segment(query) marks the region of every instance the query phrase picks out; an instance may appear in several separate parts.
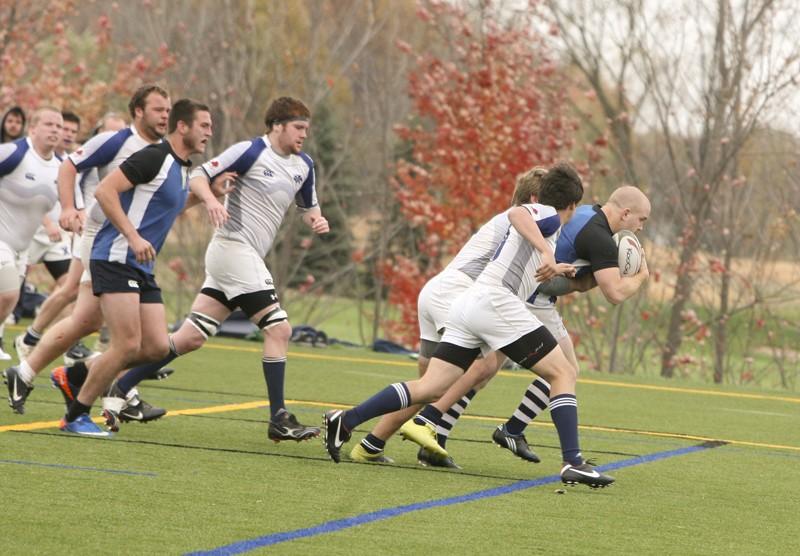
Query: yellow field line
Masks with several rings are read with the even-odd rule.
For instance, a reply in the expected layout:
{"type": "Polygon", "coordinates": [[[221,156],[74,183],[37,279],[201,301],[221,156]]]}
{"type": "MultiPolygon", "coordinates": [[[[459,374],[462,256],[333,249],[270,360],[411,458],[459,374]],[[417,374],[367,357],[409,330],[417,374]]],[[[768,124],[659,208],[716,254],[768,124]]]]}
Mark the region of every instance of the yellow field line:
{"type": "MultiPolygon", "coordinates": [[[[586,378],[578,378],[579,383],[614,387],[657,391],[747,399],[753,399],[775,401],[782,401],[792,403],[800,403],[800,397],[774,396],[770,395],[720,391],[703,389],[638,384],[586,378]]],[[[390,361],[379,359],[303,353],[290,351],[289,356],[302,359],[324,360],[370,364],[376,364],[417,368],[417,363],[401,361],[390,361]]],[[[207,344],[207,347],[212,349],[261,353],[262,349],[211,344],[207,344]]],[[[497,374],[504,377],[521,378],[528,379],[529,375],[522,372],[515,372],[501,371],[497,374]]]]}
{"type": "MultiPolygon", "coordinates": [[[[673,433],[588,425],[580,425],[579,429],[604,432],[630,434],[706,442],[713,441],[724,442],[731,445],[787,450],[800,452],[800,446],[794,446],[715,438],[679,433],[673,433]]],[[[268,401],[253,401],[197,408],[190,408],[178,410],[170,410],[165,417],[185,415],[201,415],[262,408],[269,406],[268,401]]],[[[0,426],[0,433],[11,431],[29,431],[46,429],[58,427],[60,421],[42,421],[0,426]]],[[[353,406],[342,404],[304,400],[287,400],[287,404],[293,404],[318,407],[346,409],[353,406]]],[[[476,421],[505,422],[503,418],[481,416],[463,415],[462,418],[476,421]]],[[[553,428],[552,423],[533,422],[536,426],[553,428]]],[[[103,424],[103,419],[99,417],[92,419],[99,424],[103,424]]]]}

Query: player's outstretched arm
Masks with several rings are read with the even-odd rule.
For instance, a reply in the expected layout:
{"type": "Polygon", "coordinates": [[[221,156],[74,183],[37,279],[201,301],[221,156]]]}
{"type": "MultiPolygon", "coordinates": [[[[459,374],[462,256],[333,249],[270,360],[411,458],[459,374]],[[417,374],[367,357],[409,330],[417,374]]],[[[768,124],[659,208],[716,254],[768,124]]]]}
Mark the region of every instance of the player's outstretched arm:
{"type": "Polygon", "coordinates": [[[593,274],[586,274],[578,278],[569,278],[565,276],[557,276],[539,285],[538,292],[547,296],[561,296],[576,292],[582,293],[588,291],[598,285],[593,274]]]}
{"type": "Polygon", "coordinates": [[[521,235],[539,251],[542,257],[542,263],[537,272],[537,279],[541,281],[547,280],[553,277],[559,273],[551,246],[547,243],[531,213],[525,208],[520,205],[511,209],[508,214],[509,220],[511,224],[517,231],[521,235]]]}
{"type": "Polygon", "coordinates": [[[184,209],[185,210],[197,204],[201,203],[205,204],[210,221],[216,227],[222,226],[227,220],[229,216],[227,210],[218,198],[223,196],[233,189],[233,183],[237,175],[235,172],[224,172],[218,175],[214,179],[210,184],[208,178],[203,172],[199,172],[192,177],[189,184],[190,190],[190,194],[186,202],[184,209]]]}

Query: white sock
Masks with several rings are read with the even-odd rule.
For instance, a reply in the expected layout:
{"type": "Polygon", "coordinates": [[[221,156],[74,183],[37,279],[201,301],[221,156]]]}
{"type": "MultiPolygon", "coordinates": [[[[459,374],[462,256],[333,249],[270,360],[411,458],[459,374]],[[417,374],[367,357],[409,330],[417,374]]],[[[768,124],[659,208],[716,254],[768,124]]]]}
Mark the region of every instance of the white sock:
{"type": "Polygon", "coordinates": [[[36,377],[36,374],[26,360],[18,364],[18,372],[20,377],[28,386],[32,385],[32,384],[36,377]]]}

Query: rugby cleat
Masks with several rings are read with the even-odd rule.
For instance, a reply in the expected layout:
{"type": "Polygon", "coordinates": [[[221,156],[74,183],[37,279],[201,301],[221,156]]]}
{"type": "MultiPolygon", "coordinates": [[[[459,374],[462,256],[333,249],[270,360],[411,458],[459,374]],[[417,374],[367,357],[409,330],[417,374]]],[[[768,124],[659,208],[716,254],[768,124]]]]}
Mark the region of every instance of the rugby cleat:
{"type": "Polygon", "coordinates": [[[34,387],[25,383],[25,382],[19,375],[19,369],[15,366],[11,366],[4,371],[3,376],[8,389],[9,394],[8,399],[9,405],[15,413],[22,414],[25,412],[24,405],[27,398],[34,387]]]}
{"type": "Polygon", "coordinates": [[[63,359],[65,366],[72,366],[79,362],[85,362],[97,354],[80,341],[72,346],[63,356],[63,359]]]}
{"type": "Polygon", "coordinates": [[[420,425],[416,423],[411,419],[402,425],[399,431],[404,440],[409,440],[428,450],[428,451],[436,454],[444,458],[448,456],[447,451],[438,444],[437,439],[436,431],[433,426],[428,424],[420,425]]]}
{"type": "Polygon", "coordinates": [[[499,425],[492,435],[492,439],[499,447],[504,448],[510,451],[515,455],[526,461],[536,463],[540,463],[540,458],[532,451],[531,451],[523,434],[516,435],[512,435],[507,432],[504,425],[499,425]]]}
{"type": "Polygon", "coordinates": [[[168,367],[164,367],[152,372],[149,376],[145,377],[145,380],[164,380],[174,373],[174,369],[168,367]]]}
{"type": "Polygon", "coordinates": [[[19,361],[21,362],[27,359],[27,358],[34,349],[36,345],[30,345],[24,342],[25,334],[20,334],[15,337],[14,341],[14,345],[19,361]]]}
{"type": "Polygon", "coordinates": [[[354,447],[350,453],[350,459],[357,462],[366,463],[374,463],[391,464],[395,462],[392,458],[385,455],[383,451],[374,454],[369,452],[359,443],[354,447]]]}
{"type": "Polygon", "coordinates": [[[462,469],[462,467],[455,463],[452,457],[448,455],[444,457],[438,454],[432,452],[423,447],[419,449],[417,456],[418,463],[423,466],[430,467],[438,467],[454,469],[462,469]]]}
{"type": "Polygon", "coordinates": [[[335,463],[339,463],[341,458],[340,452],[342,445],[350,439],[351,435],[350,431],[347,431],[343,424],[342,419],[344,412],[341,410],[332,410],[324,414],[323,419],[324,442],[327,451],[330,457],[335,463]]]}
{"type": "Polygon", "coordinates": [[[321,431],[319,427],[306,426],[298,422],[296,417],[291,413],[284,409],[279,412],[269,423],[268,434],[268,438],[276,443],[285,440],[293,440],[298,442],[310,439],[319,435],[321,431]]]}
{"type": "Polygon", "coordinates": [[[104,431],[91,420],[88,414],[84,413],[79,416],[78,418],[71,422],[66,421],[66,418],[62,418],[59,427],[61,431],[85,436],[98,437],[108,437],[112,436],[110,432],[104,431]]]}
{"type": "Polygon", "coordinates": [[[65,400],[65,404],[68,406],[78,393],[80,388],[70,384],[66,367],[62,366],[54,368],[50,375],[52,386],[60,391],[65,400]]]}
{"type": "Polygon", "coordinates": [[[583,464],[576,466],[569,464],[565,464],[562,468],[560,474],[562,483],[570,485],[581,484],[585,484],[592,488],[602,488],[612,484],[615,480],[613,477],[599,473],[589,462],[584,462],[583,464]]]}
{"type": "Polygon", "coordinates": [[[118,413],[119,417],[122,422],[138,422],[145,423],[156,420],[162,417],[167,413],[166,409],[153,406],[141,398],[136,390],[132,389],[126,399],[126,406],[118,413]]]}
{"type": "Polygon", "coordinates": [[[12,360],[12,356],[8,353],[4,351],[2,343],[2,341],[0,341],[0,361],[8,361],[12,360]]]}

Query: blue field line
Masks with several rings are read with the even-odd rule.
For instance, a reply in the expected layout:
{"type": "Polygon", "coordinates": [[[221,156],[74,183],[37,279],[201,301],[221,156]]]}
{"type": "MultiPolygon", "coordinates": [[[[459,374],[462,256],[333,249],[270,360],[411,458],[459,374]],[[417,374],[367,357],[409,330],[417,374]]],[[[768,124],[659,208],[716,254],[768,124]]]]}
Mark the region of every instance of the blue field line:
{"type": "Polygon", "coordinates": [[[157,473],[131,471],[89,467],[65,465],[66,464],[53,464],[37,462],[17,460],[8,460],[0,459],[0,464],[15,464],[20,465],[44,467],[71,470],[98,472],[116,474],[139,476],[156,477],[157,473]]]}
{"type": "MultiPolygon", "coordinates": [[[[206,555],[211,556],[234,555],[296,539],[331,533],[373,522],[391,518],[417,511],[469,502],[482,499],[495,497],[560,481],[560,475],[552,475],[532,480],[519,481],[511,484],[457,496],[427,501],[379,510],[351,517],[330,521],[311,527],[284,532],[274,533],[243,541],[236,542],[206,551],[187,552],[187,556],[197,556],[206,555]]],[[[609,471],[701,451],[719,446],[720,444],[705,443],[698,445],[660,452],[598,466],[598,471],[609,471]]]]}

